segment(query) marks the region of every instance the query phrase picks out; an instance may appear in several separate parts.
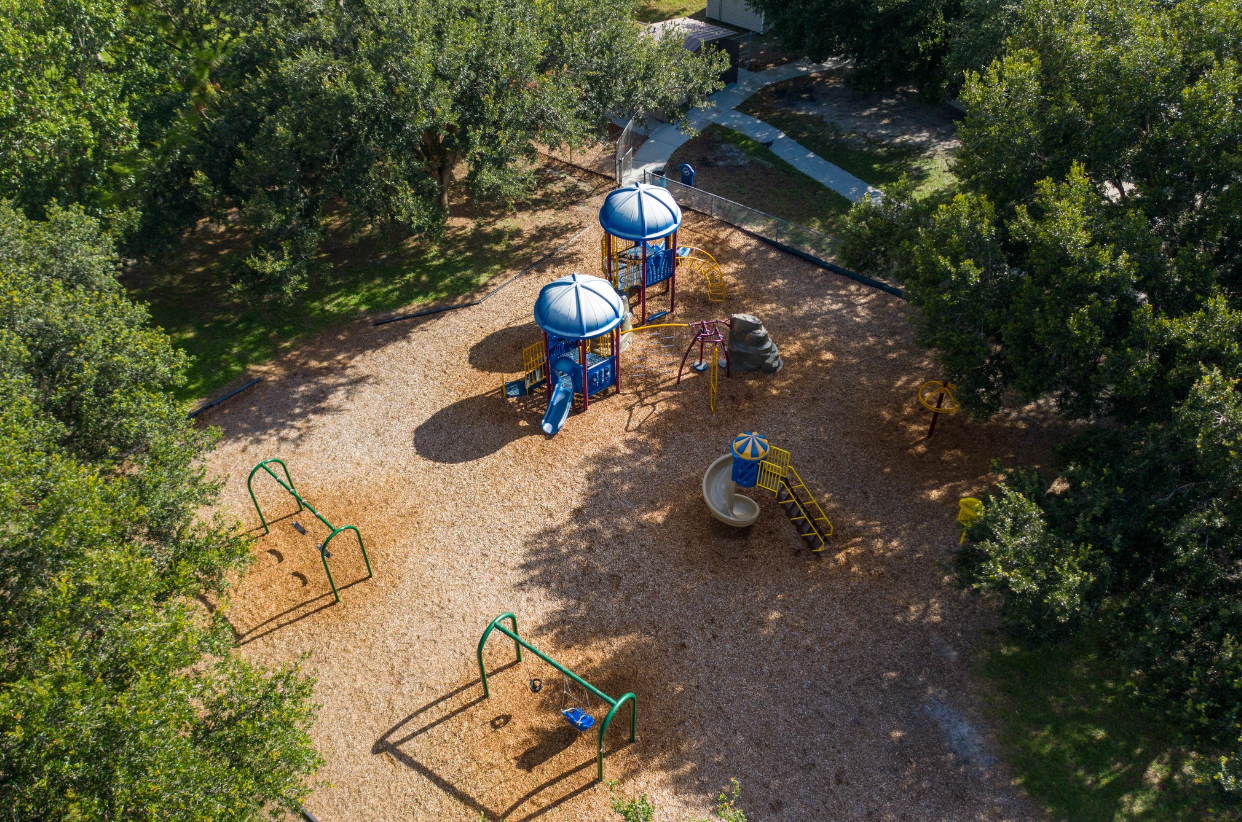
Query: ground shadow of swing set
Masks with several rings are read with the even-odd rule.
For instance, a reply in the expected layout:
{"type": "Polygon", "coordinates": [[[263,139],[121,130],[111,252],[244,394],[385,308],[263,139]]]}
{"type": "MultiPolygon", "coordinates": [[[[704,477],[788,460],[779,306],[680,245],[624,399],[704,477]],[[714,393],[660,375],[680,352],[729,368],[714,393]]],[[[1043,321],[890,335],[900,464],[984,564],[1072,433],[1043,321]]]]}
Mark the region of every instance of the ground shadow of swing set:
{"type": "MultiPolygon", "coordinates": [[[[330,535],[317,547],[336,603],[340,602],[339,593],[328,564],[331,555],[328,551],[329,545],[338,533],[348,530],[353,531],[357,538],[367,571],[367,579],[371,579],[373,575],[360,531],[355,525],[335,526],[315,509],[296,491],[286,464],[280,458],[269,458],[258,463],[250,473],[247,480],[247,487],[266,535],[270,533],[270,529],[253,490],[252,483],[255,474],[262,469],[298,502],[298,512],[306,509],[330,529],[330,535]],[[283,469],[285,480],[281,479],[270,467],[270,463],[276,463],[283,469]]],[[[298,530],[305,533],[299,525],[298,530]]]]}
{"type": "MultiPolygon", "coordinates": [[[[519,636],[516,615],[508,611],[495,618],[483,633],[477,645],[477,657],[485,699],[490,696],[487,674],[483,658],[484,647],[492,631],[497,629],[515,642],[516,662],[521,663],[523,647],[606,703],[610,709],[599,726],[597,749],[598,781],[604,781],[604,736],[617,711],[628,701],[631,709],[629,743],[636,741],[637,702],[636,697],[631,691],[616,699],[612,698],[519,636]],[[512,629],[500,623],[509,619],[512,629]]],[[[593,717],[577,708],[561,710],[567,721],[580,732],[586,731],[595,723],[593,717]]]]}

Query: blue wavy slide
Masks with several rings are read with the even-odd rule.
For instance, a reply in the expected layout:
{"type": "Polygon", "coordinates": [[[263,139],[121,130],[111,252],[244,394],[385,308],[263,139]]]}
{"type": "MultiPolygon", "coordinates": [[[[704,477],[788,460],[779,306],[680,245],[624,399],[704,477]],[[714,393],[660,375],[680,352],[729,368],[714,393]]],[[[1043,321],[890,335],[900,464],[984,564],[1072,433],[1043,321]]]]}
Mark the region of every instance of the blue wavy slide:
{"type": "MultiPolygon", "coordinates": [[[[564,424],[572,407],[574,394],[572,375],[562,368],[562,364],[559,360],[554,367],[554,373],[557,378],[545,413],[542,420],[542,429],[545,434],[552,436],[559,432],[564,424]]],[[[571,367],[577,367],[577,363],[570,362],[571,367]]]]}

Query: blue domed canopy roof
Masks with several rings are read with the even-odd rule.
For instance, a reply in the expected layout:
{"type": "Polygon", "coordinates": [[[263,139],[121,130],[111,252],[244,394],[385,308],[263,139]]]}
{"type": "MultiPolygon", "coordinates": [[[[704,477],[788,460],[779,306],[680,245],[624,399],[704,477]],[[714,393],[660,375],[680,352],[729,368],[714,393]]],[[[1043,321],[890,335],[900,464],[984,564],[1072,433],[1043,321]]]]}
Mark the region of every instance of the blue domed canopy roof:
{"type": "Polygon", "coordinates": [[[598,277],[575,273],[546,284],[541,290],[534,307],[535,322],[547,333],[565,339],[579,340],[593,338],[606,333],[620,325],[626,313],[624,301],[609,282],[598,277]]]}
{"type": "Polygon", "coordinates": [[[666,188],[637,183],[614,190],[606,198],[599,214],[600,223],[606,232],[614,236],[631,241],[653,240],[667,236],[677,229],[682,221],[681,209],[666,188]]]}

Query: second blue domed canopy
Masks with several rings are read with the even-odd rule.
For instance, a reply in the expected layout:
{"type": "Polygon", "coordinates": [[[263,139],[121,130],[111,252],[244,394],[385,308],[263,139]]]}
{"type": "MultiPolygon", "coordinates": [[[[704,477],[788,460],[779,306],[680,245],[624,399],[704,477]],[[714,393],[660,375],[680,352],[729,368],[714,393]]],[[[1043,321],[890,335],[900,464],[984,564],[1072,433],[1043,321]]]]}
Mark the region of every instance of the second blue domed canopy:
{"type": "Polygon", "coordinates": [[[594,276],[575,273],[546,284],[541,290],[534,307],[535,321],[540,328],[551,335],[565,339],[578,340],[594,338],[606,333],[620,325],[626,313],[623,299],[608,281],[594,276]]]}
{"type": "Polygon", "coordinates": [[[615,190],[606,197],[599,215],[600,222],[605,231],[613,236],[632,241],[653,240],[667,236],[677,229],[682,221],[681,209],[666,188],[640,183],[636,183],[615,190]]]}

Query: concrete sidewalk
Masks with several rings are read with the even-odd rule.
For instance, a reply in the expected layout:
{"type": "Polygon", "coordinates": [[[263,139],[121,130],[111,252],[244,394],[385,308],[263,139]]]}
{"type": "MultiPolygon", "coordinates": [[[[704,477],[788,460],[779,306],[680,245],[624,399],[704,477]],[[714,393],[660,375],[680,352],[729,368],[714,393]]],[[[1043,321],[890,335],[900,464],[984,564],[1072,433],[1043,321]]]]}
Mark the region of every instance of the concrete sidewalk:
{"type": "MultiPolygon", "coordinates": [[[[758,142],[768,145],[776,155],[821,184],[853,201],[881,196],[879,191],[865,182],[815,154],[770,125],[734,109],[765,86],[839,66],[839,61],[814,64],[787,64],[756,73],[739,69],[739,80],[711,96],[714,107],[693,109],[689,114],[690,123],[697,132],[714,123],[738,132],[758,142]]],[[[657,127],[635,154],[633,164],[634,176],[640,180],[645,179],[645,172],[664,168],[674,152],[692,138],[670,123],[657,127]]]]}

